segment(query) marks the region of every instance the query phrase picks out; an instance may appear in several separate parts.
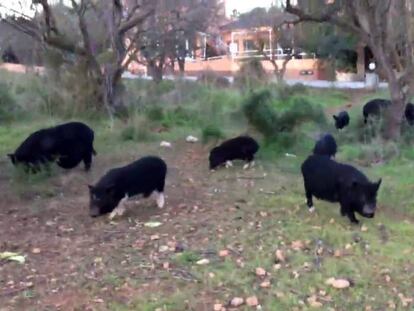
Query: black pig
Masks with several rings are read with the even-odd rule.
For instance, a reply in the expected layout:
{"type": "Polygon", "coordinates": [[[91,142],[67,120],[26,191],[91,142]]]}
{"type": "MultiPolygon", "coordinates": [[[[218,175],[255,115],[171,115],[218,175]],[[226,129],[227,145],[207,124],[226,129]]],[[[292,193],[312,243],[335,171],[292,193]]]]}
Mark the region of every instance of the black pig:
{"type": "Polygon", "coordinates": [[[335,127],[338,129],[342,129],[348,125],[350,121],[350,119],[349,115],[346,111],[342,111],[337,115],[333,115],[333,117],[335,121],[335,127]]]}
{"type": "Polygon", "coordinates": [[[258,151],[259,147],[258,143],[251,137],[247,136],[241,136],[228,140],[224,142],[220,145],[214,148],[210,152],[209,161],[211,170],[221,165],[225,164],[231,166],[231,161],[236,159],[241,160],[248,162],[245,166],[245,169],[253,165],[254,155],[258,151]]]}
{"type": "Polygon", "coordinates": [[[363,106],[363,110],[364,122],[366,124],[368,120],[369,116],[380,116],[383,110],[388,108],[391,104],[390,100],[382,99],[374,99],[369,101],[363,106]]]}
{"type": "Polygon", "coordinates": [[[328,156],[310,155],[304,162],[301,167],[308,206],[311,212],[314,210],[312,196],[324,200],[331,202],[339,202],[341,215],[349,218],[352,223],[358,223],[354,213],[356,212],[364,217],[373,218],[376,210],[376,199],[378,190],[381,184],[381,179],[375,183],[370,182],[364,174],[350,165],[338,163],[332,160],[328,156]]]}
{"type": "Polygon", "coordinates": [[[33,133],[27,138],[22,143],[13,154],[8,155],[14,165],[21,163],[34,171],[39,171],[40,165],[55,161],[61,168],[70,169],[75,167],[82,161],[84,162],[85,170],[89,170],[92,162],[92,155],[97,155],[93,147],[94,135],[93,130],[86,125],[80,122],[70,122],[64,124],[49,128],[39,130],[33,133]]]}
{"type": "Polygon", "coordinates": [[[414,104],[410,103],[409,102],[406,106],[405,111],[405,117],[409,125],[414,125],[414,104]]]}
{"type": "Polygon", "coordinates": [[[103,176],[95,186],[89,186],[90,198],[90,216],[95,217],[109,213],[111,213],[110,218],[112,218],[117,214],[122,215],[125,209],[123,203],[130,197],[138,195],[143,195],[145,199],[155,192],[158,206],[161,209],[164,205],[164,191],[165,179],[167,171],[167,167],[164,161],[158,157],[148,156],[140,159],[126,166],[112,169],[103,176]]]}
{"type": "Polygon", "coordinates": [[[337,146],[336,142],[334,138],[331,134],[324,134],[316,143],[314,147],[313,153],[319,155],[326,155],[330,157],[335,157],[336,151],[337,153],[337,146]]]}

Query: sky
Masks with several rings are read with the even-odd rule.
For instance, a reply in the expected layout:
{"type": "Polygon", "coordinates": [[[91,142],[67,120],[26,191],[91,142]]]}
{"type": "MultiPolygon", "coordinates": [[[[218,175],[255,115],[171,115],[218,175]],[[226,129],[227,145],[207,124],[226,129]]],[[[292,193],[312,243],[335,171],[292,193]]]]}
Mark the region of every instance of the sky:
{"type": "Polygon", "coordinates": [[[257,7],[261,7],[268,8],[278,1],[272,0],[226,0],[226,13],[229,17],[232,13],[235,8],[239,13],[244,13],[248,12],[257,7]]]}
{"type": "Polygon", "coordinates": [[[12,9],[22,13],[29,16],[33,16],[34,12],[31,8],[31,0],[0,0],[0,12],[2,15],[6,13],[10,13],[8,9],[12,9]]]}
{"type": "MultiPolygon", "coordinates": [[[[229,17],[235,8],[239,13],[244,13],[250,11],[256,7],[261,7],[268,8],[274,4],[278,4],[282,1],[278,0],[226,0],[226,13],[229,17]]],[[[3,6],[22,12],[28,16],[32,16],[35,12],[31,9],[31,5],[32,0],[0,0],[0,13],[3,14],[7,12],[7,11],[3,6]]]]}

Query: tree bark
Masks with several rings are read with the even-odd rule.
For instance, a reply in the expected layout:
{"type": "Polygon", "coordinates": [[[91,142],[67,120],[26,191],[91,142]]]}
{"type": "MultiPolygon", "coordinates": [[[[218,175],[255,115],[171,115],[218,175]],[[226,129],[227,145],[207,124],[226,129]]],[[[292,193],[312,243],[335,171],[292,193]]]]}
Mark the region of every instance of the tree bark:
{"type": "Polygon", "coordinates": [[[398,83],[389,83],[389,88],[391,96],[391,106],[385,115],[385,121],[387,125],[386,127],[385,138],[390,139],[399,139],[401,132],[401,126],[403,121],[403,117],[406,100],[406,96],[402,90],[398,83]]]}
{"type": "Polygon", "coordinates": [[[183,58],[178,58],[178,62],[180,75],[184,75],[185,71],[185,59],[183,58]]]}
{"type": "Polygon", "coordinates": [[[158,84],[159,83],[163,80],[163,67],[165,67],[161,64],[157,64],[156,61],[152,60],[148,62],[148,68],[150,76],[152,77],[154,82],[158,84]]]}

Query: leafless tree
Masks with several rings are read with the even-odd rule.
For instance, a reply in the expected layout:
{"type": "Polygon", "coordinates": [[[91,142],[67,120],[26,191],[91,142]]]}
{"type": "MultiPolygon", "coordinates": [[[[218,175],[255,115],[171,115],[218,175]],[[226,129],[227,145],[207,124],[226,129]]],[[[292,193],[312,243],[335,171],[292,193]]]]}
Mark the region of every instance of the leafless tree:
{"type": "Polygon", "coordinates": [[[273,67],[273,71],[278,83],[284,83],[284,77],[286,72],[287,66],[289,62],[293,57],[291,54],[285,55],[281,64],[278,63],[278,56],[276,53],[276,49],[280,36],[281,32],[283,31],[282,28],[286,23],[286,21],[274,26],[272,31],[273,35],[272,44],[273,47],[270,51],[270,56],[265,50],[265,41],[261,38],[258,39],[258,49],[261,54],[263,59],[271,63],[273,67]]]}
{"type": "Polygon", "coordinates": [[[26,23],[15,23],[16,19],[8,18],[3,20],[16,29],[30,36],[45,46],[73,56],[87,64],[88,73],[95,81],[101,94],[100,97],[111,115],[116,110],[123,107],[121,80],[122,75],[133,58],[135,45],[127,43],[127,34],[132,31],[138,31],[145,21],[154,14],[157,0],[131,0],[127,2],[119,0],[96,1],[92,0],[70,0],[76,23],[73,26],[76,32],[80,34],[81,40],[70,40],[70,34],[65,33],[59,26],[55,14],[54,6],[50,0],[32,0],[32,4],[41,7],[40,18],[26,18],[26,23]],[[96,48],[99,42],[95,42],[93,30],[87,16],[92,12],[99,19],[103,28],[102,32],[105,36],[100,44],[100,48],[96,48]]]}
{"type": "Polygon", "coordinates": [[[413,0],[383,0],[379,1],[369,0],[342,0],[330,1],[322,11],[306,11],[297,6],[292,5],[290,0],[286,0],[286,11],[297,16],[295,23],[305,22],[330,23],[339,27],[344,30],[354,34],[371,49],[379,68],[388,81],[392,104],[388,111],[386,136],[390,139],[398,138],[400,134],[405,104],[414,91],[412,82],[414,71],[413,44],[413,0]]]}
{"type": "Polygon", "coordinates": [[[197,36],[198,32],[207,32],[214,22],[219,8],[218,1],[214,0],[172,0],[168,1],[163,1],[158,5],[154,14],[145,21],[145,31],[137,32],[131,32],[131,41],[137,44],[136,48],[141,52],[136,54],[138,62],[147,66],[150,74],[156,82],[161,82],[166,65],[170,65],[173,69],[176,61],[178,63],[180,72],[183,73],[185,69],[185,59],[193,50],[197,48],[197,36]]]}

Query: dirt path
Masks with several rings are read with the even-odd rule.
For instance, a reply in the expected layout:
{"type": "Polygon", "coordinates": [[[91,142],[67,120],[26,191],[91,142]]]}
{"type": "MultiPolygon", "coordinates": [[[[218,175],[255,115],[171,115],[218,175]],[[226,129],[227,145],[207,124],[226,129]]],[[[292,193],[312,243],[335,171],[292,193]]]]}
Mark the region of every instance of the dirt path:
{"type": "MultiPolygon", "coordinates": [[[[110,222],[105,216],[94,220],[87,215],[88,195],[86,185],[104,173],[110,162],[126,162],[100,156],[94,164],[92,176],[85,173],[79,168],[69,172],[59,172],[39,189],[49,189],[46,197],[41,190],[25,189],[19,196],[14,188],[7,171],[1,178],[1,192],[4,197],[0,209],[0,251],[15,251],[26,256],[26,264],[0,262],[0,310],[27,310],[31,307],[41,311],[49,308],[60,310],[82,310],[99,308],[103,301],[125,301],[159,286],[160,278],[192,279],[192,275],[181,270],[163,266],[173,252],[184,249],[211,250],[213,245],[217,247],[217,240],[209,240],[221,230],[225,230],[226,222],[223,218],[234,198],[224,194],[229,183],[221,172],[214,176],[208,172],[205,146],[183,144],[174,146],[173,150],[159,150],[153,146],[151,151],[160,153],[169,165],[167,184],[167,206],[162,210],[155,208],[153,200],[145,200],[130,208],[125,216],[110,222]],[[162,222],[162,226],[155,229],[145,227],[144,223],[150,220],[162,222]],[[134,279],[134,289],[128,284],[127,279],[134,279]],[[215,224],[221,218],[219,229],[215,224]]],[[[232,181],[231,188],[238,184],[232,181]]],[[[238,198],[243,199],[247,192],[238,198]]],[[[246,187],[252,187],[245,181],[246,187]]]]}

